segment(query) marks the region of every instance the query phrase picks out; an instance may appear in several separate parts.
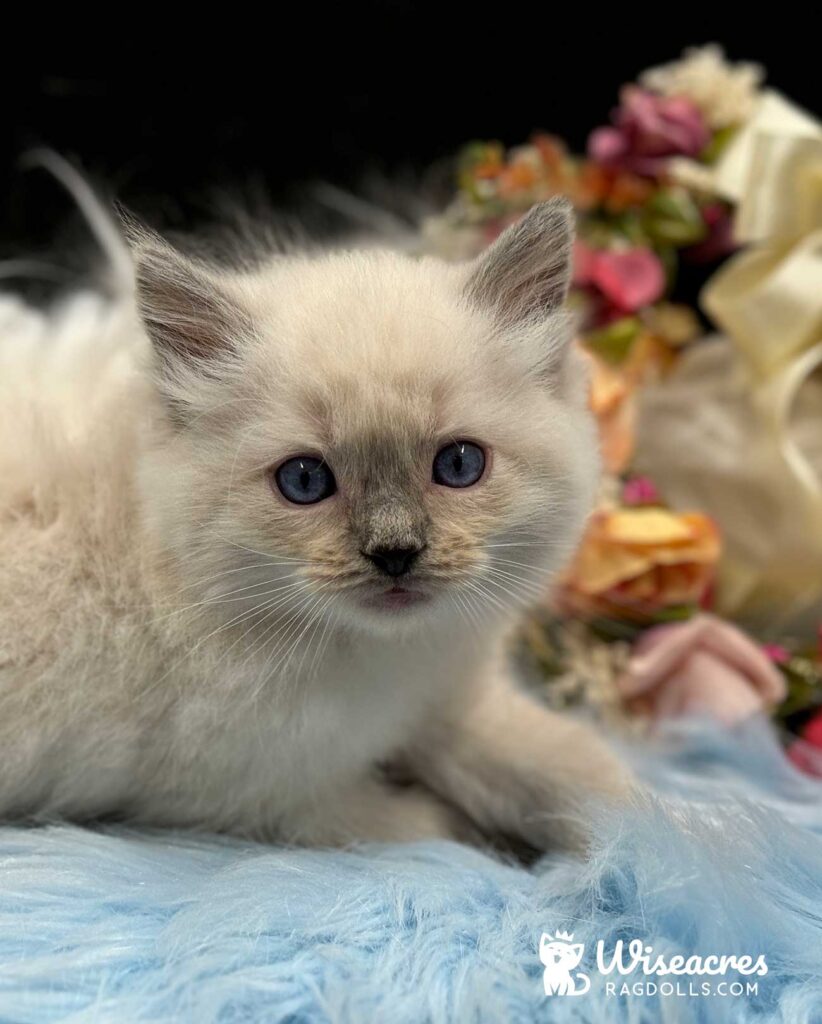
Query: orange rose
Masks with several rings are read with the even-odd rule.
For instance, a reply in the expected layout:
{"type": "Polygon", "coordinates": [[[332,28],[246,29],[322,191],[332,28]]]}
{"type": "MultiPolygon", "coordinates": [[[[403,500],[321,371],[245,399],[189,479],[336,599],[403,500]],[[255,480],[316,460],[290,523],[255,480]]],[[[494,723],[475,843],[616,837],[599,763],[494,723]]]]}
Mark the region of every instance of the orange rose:
{"type": "Polygon", "coordinates": [[[708,594],[720,552],[719,534],[712,520],[699,513],[677,514],[658,507],[602,509],[595,513],[580,547],[561,581],[560,602],[568,611],[586,616],[599,615],[643,621],[653,618],[664,609],[682,605],[701,604],[708,594]]]}

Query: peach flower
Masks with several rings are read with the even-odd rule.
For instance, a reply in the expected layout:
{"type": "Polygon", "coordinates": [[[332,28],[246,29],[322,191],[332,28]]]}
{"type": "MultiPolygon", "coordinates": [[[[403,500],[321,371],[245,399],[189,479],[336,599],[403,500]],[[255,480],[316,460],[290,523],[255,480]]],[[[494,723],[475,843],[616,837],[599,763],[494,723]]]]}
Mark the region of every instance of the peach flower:
{"type": "Polygon", "coordinates": [[[699,513],[678,514],[658,507],[600,509],[594,514],[579,549],[562,579],[559,595],[561,605],[574,613],[586,616],[601,615],[647,622],[667,608],[704,603],[708,596],[720,550],[719,534],[712,520],[699,513]]]}
{"type": "Polygon", "coordinates": [[[637,414],[636,404],[634,400],[635,382],[624,370],[586,352],[589,357],[590,375],[590,407],[596,419],[599,433],[601,454],[606,471],[617,475],[627,466],[634,452],[637,414]]]}
{"type": "Polygon", "coordinates": [[[632,343],[628,356],[619,363],[606,360],[582,344],[579,349],[588,362],[590,383],[589,405],[597,420],[601,452],[606,472],[619,475],[627,467],[634,452],[637,415],[636,394],[638,387],[648,379],[663,374],[673,358],[670,348],[651,334],[643,331],[632,343]]]}
{"type": "Polygon", "coordinates": [[[699,614],[687,622],[658,626],[647,631],[636,644],[626,672],[618,681],[619,691],[636,709],[657,718],[707,714],[729,725],[774,706],[785,698],[787,690],[784,678],[762,649],[737,628],[711,615],[699,614]]]}

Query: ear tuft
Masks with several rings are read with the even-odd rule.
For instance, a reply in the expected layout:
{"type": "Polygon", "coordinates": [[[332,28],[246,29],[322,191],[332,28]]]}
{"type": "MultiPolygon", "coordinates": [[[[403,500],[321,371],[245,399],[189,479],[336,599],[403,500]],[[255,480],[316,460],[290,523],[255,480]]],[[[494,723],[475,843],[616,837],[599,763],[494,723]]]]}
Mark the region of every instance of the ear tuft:
{"type": "Polygon", "coordinates": [[[534,206],[522,220],[508,228],[475,262],[467,287],[467,295],[472,302],[492,308],[500,321],[507,326],[513,326],[524,321],[544,318],[559,308],[566,299],[570,282],[574,228],[573,208],[567,199],[558,197],[534,206]]]}

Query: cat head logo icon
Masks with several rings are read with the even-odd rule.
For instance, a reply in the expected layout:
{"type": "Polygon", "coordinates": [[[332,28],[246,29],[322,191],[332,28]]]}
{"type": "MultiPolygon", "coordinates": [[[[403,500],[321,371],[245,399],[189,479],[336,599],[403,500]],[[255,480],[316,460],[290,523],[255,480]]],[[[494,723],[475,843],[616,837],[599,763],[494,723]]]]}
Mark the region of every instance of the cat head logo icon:
{"type": "Polygon", "coordinates": [[[585,994],[590,989],[590,979],[587,974],[578,971],[572,976],[572,971],[580,964],[584,951],[584,943],[573,943],[573,935],[562,931],[557,931],[553,937],[550,933],[542,933],[539,945],[539,957],[545,968],[543,979],[546,996],[563,995],[577,996],[585,994]]]}

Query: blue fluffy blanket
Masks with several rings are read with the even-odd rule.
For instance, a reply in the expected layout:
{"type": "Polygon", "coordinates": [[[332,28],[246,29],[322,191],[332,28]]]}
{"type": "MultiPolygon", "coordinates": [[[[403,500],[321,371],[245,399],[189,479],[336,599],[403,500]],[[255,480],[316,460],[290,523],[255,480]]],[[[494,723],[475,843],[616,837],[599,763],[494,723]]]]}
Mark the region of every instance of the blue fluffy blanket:
{"type": "Polygon", "coordinates": [[[601,817],[590,862],[546,858],[530,871],[453,844],[435,844],[334,853],[286,851],[224,840],[60,827],[0,830],[0,1019],[4,1022],[281,1022],[563,1022],[822,1021],[822,786],[797,774],[786,762],[766,727],[757,722],[733,736],[701,728],[679,733],[641,754],[640,768],[658,794],[628,814],[601,817]],[[747,975],[728,966],[724,974],[600,973],[596,945],[601,940],[607,963],[621,938],[624,965],[632,938],[676,966],[675,956],[765,955],[767,975],[747,975]],[[540,936],[569,931],[585,947],[577,969],[591,980],[586,994],[544,994],[540,936]]]}

